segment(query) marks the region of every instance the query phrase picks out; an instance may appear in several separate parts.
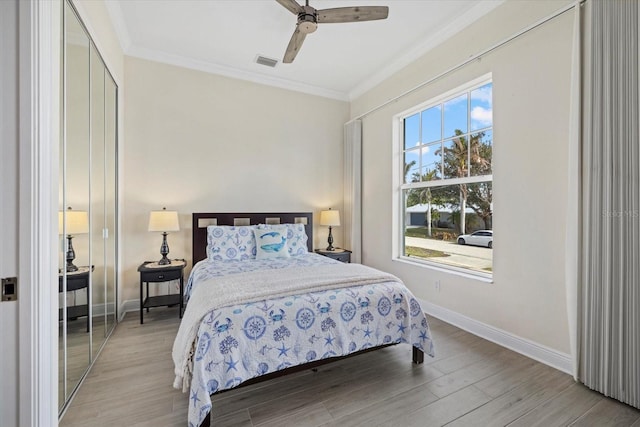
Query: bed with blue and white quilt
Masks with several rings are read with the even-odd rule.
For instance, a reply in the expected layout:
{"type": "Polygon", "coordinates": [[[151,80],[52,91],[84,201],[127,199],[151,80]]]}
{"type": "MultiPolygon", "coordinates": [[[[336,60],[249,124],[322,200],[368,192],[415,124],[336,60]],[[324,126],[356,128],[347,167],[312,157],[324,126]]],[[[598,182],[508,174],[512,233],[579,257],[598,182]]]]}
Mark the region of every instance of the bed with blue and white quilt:
{"type": "Polygon", "coordinates": [[[186,308],[173,349],[176,378],[173,386],[189,393],[188,426],[207,425],[212,407],[211,394],[233,388],[248,380],[303,364],[346,355],[375,347],[403,343],[413,346],[414,361],[420,364],[424,353],[433,356],[433,346],[427,320],[417,300],[397,277],[360,264],[345,264],[323,256],[308,252],[304,227],[287,226],[208,227],[207,233],[212,237],[219,235],[222,239],[208,238],[207,258],[194,265],[185,290],[186,308]],[[260,256],[260,246],[266,246],[269,256],[260,256]],[[278,244],[287,252],[274,251],[278,244]],[[233,257],[222,256],[224,251],[233,257]],[[279,256],[270,255],[279,252],[279,256]]]}

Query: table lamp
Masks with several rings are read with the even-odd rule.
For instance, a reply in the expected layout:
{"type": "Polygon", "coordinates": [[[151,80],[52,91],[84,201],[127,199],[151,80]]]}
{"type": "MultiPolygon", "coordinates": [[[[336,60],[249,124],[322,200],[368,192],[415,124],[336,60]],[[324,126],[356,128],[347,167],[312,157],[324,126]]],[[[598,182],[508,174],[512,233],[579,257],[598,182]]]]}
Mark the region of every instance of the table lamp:
{"type": "Polygon", "coordinates": [[[336,248],[333,247],[332,226],[340,226],[340,220],[339,211],[328,209],[330,210],[321,211],[320,218],[320,225],[327,226],[329,227],[328,244],[327,251],[332,251],[336,248]]]}
{"type": "Polygon", "coordinates": [[[89,233],[89,220],[87,211],[74,211],[70,206],[65,212],[59,212],[59,234],[65,234],[68,241],[66,256],[66,272],[74,272],[78,270],[78,267],[73,264],[75,257],[75,252],[72,245],[72,240],[75,235],[89,233]]]}
{"type": "Polygon", "coordinates": [[[158,262],[159,265],[167,265],[172,262],[166,257],[169,253],[169,247],[167,241],[167,232],[174,231],[179,231],[179,223],[177,211],[167,211],[165,207],[160,211],[151,211],[149,218],[148,231],[153,232],[162,232],[163,238],[160,250],[162,257],[158,262]]]}

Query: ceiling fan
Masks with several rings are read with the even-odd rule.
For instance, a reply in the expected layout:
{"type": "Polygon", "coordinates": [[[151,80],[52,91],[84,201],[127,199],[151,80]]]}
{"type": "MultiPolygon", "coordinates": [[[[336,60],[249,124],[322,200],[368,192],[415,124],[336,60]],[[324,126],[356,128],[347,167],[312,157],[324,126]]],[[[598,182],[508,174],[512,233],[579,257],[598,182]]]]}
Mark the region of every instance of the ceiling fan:
{"type": "Polygon", "coordinates": [[[306,0],[306,5],[302,6],[294,0],[276,0],[279,4],[298,16],[297,21],[296,28],[287,47],[283,61],[285,63],[292,63],[301,47],[306,35],[315,32],[319,23],[341,23],[365,21],[386,19],[388,16],[388,7],[384,6],[374,6],[346,7],[317,10],[309,5],[309,0],[306,0]]]}

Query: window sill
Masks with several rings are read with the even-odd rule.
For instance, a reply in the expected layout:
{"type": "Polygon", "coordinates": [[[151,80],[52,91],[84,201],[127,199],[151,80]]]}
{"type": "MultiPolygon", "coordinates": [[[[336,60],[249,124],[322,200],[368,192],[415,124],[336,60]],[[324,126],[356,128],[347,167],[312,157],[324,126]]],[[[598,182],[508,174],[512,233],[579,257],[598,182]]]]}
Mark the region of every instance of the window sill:
{"type": "Polygon", "coordinates": [[[447,266],[437,263],[426,261],[418,261],[417,259],[408,257],[400,257],[392,259],[395,262],[399,262],[433,270],[441,272],[455,275],[485,283],[493,284],[493,278],[491,274],[479,272],[474,272],[476,271],[451,266],[447,266]]]}

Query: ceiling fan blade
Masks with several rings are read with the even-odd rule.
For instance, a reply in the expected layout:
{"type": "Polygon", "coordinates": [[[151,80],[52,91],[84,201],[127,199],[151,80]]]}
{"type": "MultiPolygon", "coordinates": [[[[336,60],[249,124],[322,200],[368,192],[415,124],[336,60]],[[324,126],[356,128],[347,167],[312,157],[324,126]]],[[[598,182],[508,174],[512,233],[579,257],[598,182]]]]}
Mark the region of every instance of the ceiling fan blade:
{"type": "Polygon", "coordinates": [[[283,63],[292,63],[299,51],[306,37],[306,33],[301,32],[297,25],[295,30],[288,45],[284,56],[283,63]]]}
{"type": "Polygon", "coordinates": [[[281,5],[286,8],[293,13],[297,15],[298,14],[304,12],[304,8],[294,0],[275,0],[281,5]]]}
{"type": "Polygon", "coordinates": [[[317,11],[317,23],[339,23],[365,21],[385,19],[388,17],[388,7],[384,6],[365,6],[361,7],[347,7],[326,9],[317,11]]]}

